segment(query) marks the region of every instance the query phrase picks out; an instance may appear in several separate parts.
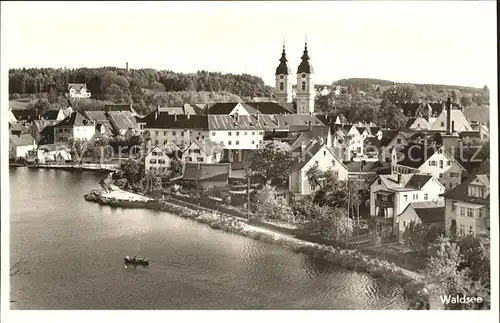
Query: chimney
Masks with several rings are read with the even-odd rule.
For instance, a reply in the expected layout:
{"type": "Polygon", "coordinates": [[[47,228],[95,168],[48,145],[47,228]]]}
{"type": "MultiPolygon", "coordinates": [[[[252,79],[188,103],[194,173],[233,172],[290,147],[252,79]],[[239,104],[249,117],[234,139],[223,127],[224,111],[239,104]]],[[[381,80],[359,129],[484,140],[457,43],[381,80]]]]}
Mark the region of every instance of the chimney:
{"type": "Polygon", "coordinates": [[[446,105],[447,113],[446,128],[446,132],[448,135],[451,134],[451,99],[449,98],[448,97],[446,105]]]}
{"type": "Polygon", "coordinates": [[[455,129],[454,126],[455,124],[453,120],[451,123],[451,133],[455,133],[455,129]]]}
{"type": "Polygon", "coordinates": [[[126,64],[126,70],[129,71],[129,65],[127,61],[126,64]]]}

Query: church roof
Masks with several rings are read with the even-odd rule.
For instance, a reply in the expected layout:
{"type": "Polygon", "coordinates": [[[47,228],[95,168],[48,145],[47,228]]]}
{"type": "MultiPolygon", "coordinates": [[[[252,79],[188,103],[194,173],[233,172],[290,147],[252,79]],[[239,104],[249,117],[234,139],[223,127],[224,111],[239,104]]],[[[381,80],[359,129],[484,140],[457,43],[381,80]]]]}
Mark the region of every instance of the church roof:
{"type": "Polygon", "coordinates": [[[279,74],[288,75],[292,74],[291,71],[291,69],[287,63],[288,61],[286,57],[285,46],[283,46],[283,48],[282,55],[280,59],[280,63],[277,68],[276,71],[275,75],[281,75],[279,74]]]}
{"type": "Polygon", "coordinates": [[[303,73],[312,74],[314,73],[314,70],[310,62],[309,63],[310,58],[308,54],[307,45],[307,43],[306,42],[303,54],[301,58],[302,60],[298,67],[297,74],[303,73]]]}

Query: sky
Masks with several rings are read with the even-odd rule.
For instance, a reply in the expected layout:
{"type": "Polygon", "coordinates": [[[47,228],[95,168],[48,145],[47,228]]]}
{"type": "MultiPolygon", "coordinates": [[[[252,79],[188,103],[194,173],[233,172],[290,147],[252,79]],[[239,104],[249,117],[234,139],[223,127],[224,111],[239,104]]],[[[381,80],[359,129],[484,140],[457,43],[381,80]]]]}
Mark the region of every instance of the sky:
{"type": "Polygon", "coordinates": [[[238,74],[245,73],[259,76],[269,85],[274,85],[274,74],[285,42],[288,60],[294,74],[300,62],[306,36],[316,84],[329,84],[334,80],[353,77],[376,78],[402,82],[463,85],[480,87],[496,82],[496,9],[494,1],[394,2],[384,1],[362,2],[248,2],[231,1],[223,2],[1,2],[2,61],[10,67],[79,67],[124,66],[128,62],[130,68],[146,68],[165,69],[186,73],[204,70],[238,74]]]}

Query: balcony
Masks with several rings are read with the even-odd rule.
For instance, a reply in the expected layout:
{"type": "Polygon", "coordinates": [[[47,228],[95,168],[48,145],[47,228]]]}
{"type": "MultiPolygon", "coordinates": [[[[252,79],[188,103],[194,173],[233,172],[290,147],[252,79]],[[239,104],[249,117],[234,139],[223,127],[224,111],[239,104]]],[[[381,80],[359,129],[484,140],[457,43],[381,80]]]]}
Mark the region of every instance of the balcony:
{"type": "Polygon", "coordinates": [[[378,199],[379,198],[375,199],[375,206],[387,208],[391,208],[395,205],[394,204],[393,200],[388,200],[378,199]]]}

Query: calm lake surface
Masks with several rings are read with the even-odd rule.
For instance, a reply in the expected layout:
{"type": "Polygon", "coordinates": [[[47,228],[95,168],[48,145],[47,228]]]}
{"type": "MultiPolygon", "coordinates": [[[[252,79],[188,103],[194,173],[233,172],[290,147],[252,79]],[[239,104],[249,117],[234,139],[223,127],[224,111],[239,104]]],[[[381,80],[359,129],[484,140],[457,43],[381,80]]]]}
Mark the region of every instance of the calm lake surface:
{"type": "Polygon", "coordinates": [[[20,261],[21,272],[11,278],[11,309],[89,310],[94,309],[293,309],[407,309],[401,287],[362,274],[345,270],[300,254],[292,253],[285,248],[214,230],[206,226],[166,213],[147,210],[112,208],[84,201],[83,195],[98,186],[96,182],[104,176],[95,173],[21,168],[10,168],[11,248],[11,262],[20,261]],[[146,256],[152,260],[149,268],[125,268],[123,261],[124,254],[146,256]]]}

